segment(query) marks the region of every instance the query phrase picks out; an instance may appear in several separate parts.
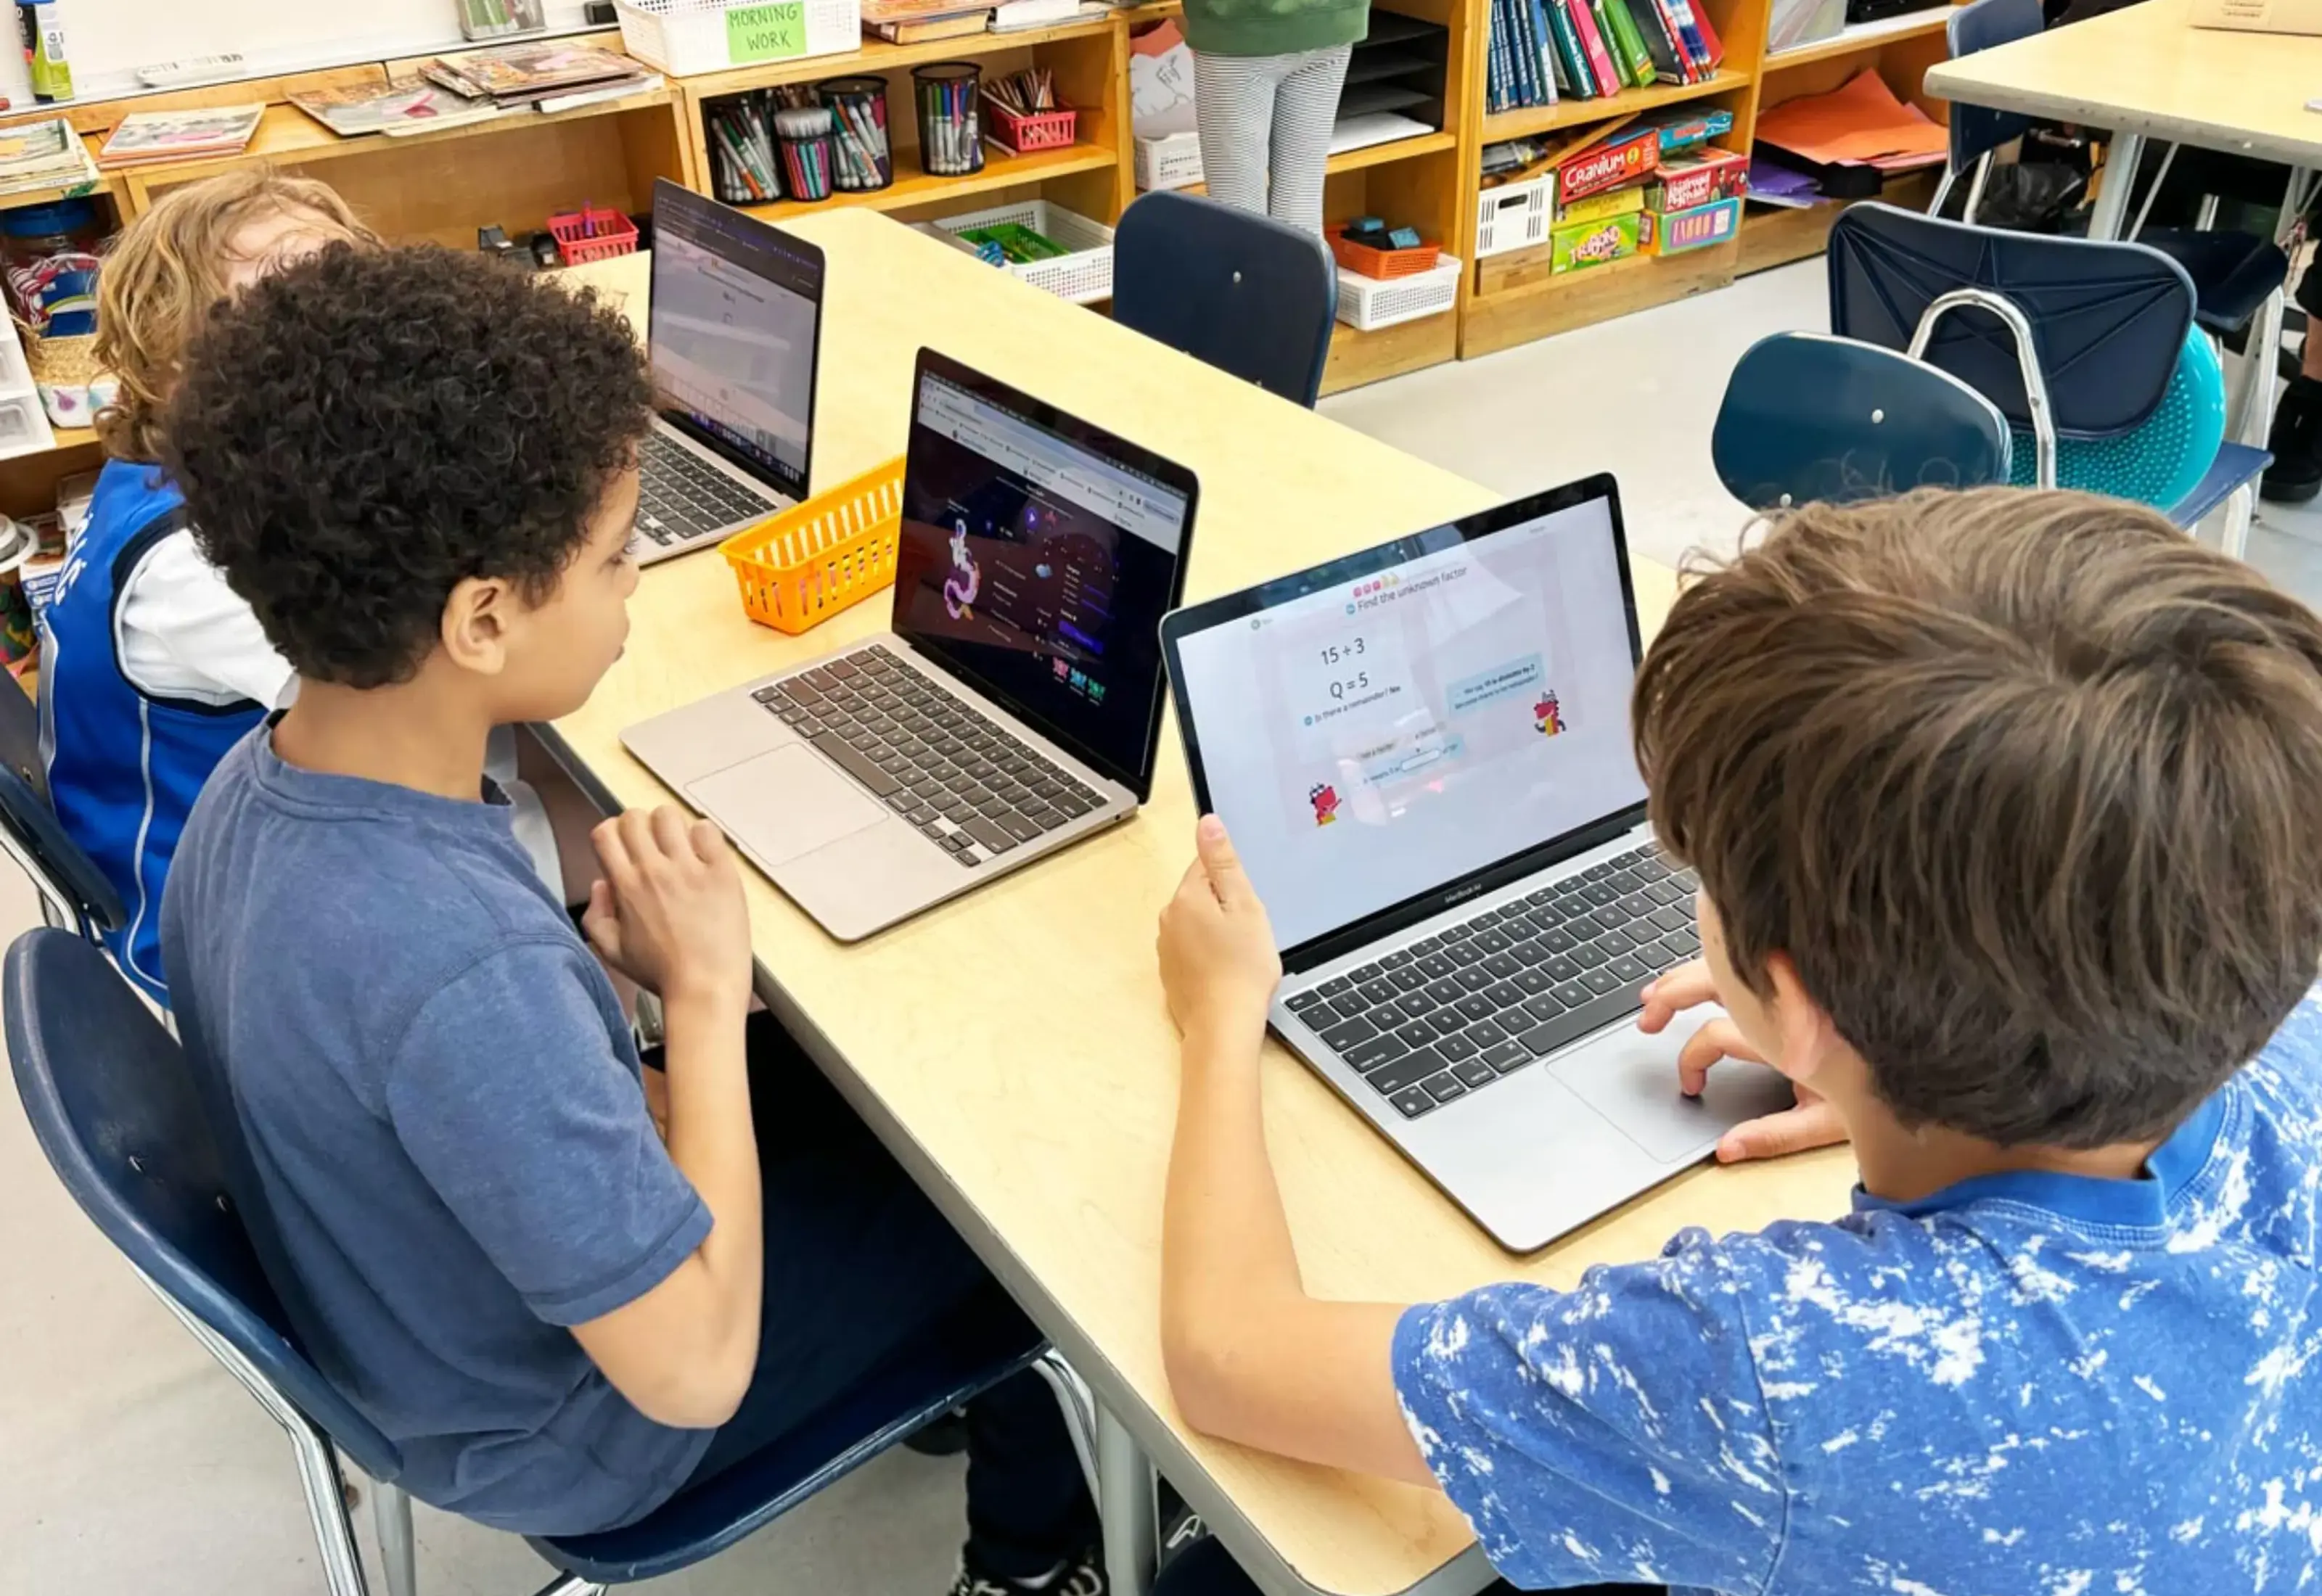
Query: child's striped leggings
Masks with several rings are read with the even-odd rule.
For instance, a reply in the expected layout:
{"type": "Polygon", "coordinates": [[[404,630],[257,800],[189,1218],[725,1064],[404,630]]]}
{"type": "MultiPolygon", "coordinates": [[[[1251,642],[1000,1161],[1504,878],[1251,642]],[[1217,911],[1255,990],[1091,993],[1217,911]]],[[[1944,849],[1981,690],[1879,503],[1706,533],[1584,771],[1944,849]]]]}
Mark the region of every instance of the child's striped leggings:
{"type": "Polygon", "coordinates": [[[1352,46],[1339,46],[1284,55],[1244,57],[1193,51],[1200,141],[1208,196],[1241,209],[1269,214],[1278,221],[1317,233],[1322,231],[1323,169],[1352,46]]]}

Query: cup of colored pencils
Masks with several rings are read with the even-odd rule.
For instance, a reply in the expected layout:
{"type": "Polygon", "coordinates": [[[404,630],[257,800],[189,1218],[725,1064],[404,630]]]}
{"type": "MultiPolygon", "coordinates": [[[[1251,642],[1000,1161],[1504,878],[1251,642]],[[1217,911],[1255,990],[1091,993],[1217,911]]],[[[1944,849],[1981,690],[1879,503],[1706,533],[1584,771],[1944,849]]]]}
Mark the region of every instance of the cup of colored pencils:
{"type": "Polygon", "coordinates": [[[818,85],[818,97],[833,117],[833,174],[836,188],[847,192],[863,192],[886,188],[894,179],[888,129],[885,79],[878,77],[864,76],[831,78],[818,85]]]}
{"type": "Polygon", "coordinates": [[[979,172],[984,165],[979,107],[981,68],[972,61],[937,62],[913,69],[921,166],[930,175],[953,176],[979,172]]]}
{"type": "Polygon", "coordinates": [[[783,186],[790,199],[810,202],[827,199],[833,191],[835,158],[832,112],[825,106],[785,108],[773,114],[779,141],[783,186]]]}

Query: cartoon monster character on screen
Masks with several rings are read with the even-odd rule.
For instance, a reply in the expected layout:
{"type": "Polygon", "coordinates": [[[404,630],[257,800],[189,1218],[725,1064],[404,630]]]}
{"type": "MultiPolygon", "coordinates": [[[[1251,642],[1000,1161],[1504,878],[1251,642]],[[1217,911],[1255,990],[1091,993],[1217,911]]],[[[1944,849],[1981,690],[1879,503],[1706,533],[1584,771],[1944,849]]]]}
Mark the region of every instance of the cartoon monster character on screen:
{"type": "Polygon", "coordinates": [[[1533,707],[1533,716],[1537,730],[1543,735],[1553,736],[1559,734],[1567,728],[1558,697],[1553,690],[1544,690],[1533,707]]]}
{"type": "Polygon", "coordinates": [[[1316,826],[1326,826],[1335,822],[1342,800],[1331,783],[1317,784],[1310,792],[1309,798],[1313,808],[1316,826]]]}
{"type": "Polygon", "coordinates": [[[972,605],[980,588],[980,570],[967,546],[968,528],[964,518],[955,519],[950,547],[953,572],[944,583],[943,594],[947,614],[955,620],[973,617],[972,605]]]}

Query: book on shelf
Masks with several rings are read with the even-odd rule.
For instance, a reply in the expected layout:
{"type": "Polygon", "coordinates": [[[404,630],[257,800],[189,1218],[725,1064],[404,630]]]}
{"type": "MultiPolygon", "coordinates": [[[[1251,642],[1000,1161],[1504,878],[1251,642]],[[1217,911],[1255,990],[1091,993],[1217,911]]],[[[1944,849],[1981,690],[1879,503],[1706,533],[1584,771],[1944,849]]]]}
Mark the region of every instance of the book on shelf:
{"type": "Polygon", "coordinates": [[[1083,13],[1083,0],[1001,0],[993,8],[990,26],[993,32],[1008,32],[1073,20],[1083,13]]]}
{"type": "Polygon", "coordinates": [[[1659,77],[1665,82],[1682,85],[1698,81],[1700,72],[1687,49],[1668,0],[1632,0],[1632,9],[1641,29],[1659,77]]]}
{"type": "Polygon", "coordinates": [[[137,112],[125,116],[100,150],[97,159],[100,167],[116,168],[185,159],[238,153],[249,145],[266,111],[264,104],[178,111],[137,112]]]}
{"type": "Polygon", "coordinates": [[[1531,13],[1532,35],[1542,76],[1548,86],[1547,104],[1557,104],[1569,90],[1558,55],[1547,14],[1546,0],[1524,0],[1531,13]]]}
{"type": "Polygon", "coordinates": [[[605,88],[653,76],[650,68],[623,54],[590,46],[544,41],[508,45],[429,59],[421,69],[425,78],[469,99],[489,99],[503,108],[590,89],[605,88]]]}
{"type": "Polygon", "coordinates": [[[1581,43],[1598,95],[1604,96],[1617,95],[1623,87],[1623,78],[1598,29],[1590,0],[1569,0],[1567,8],[1581,43]]]}
{"type": "Polygon", "coordinates": [[[499,108],[490,101],[466,98],[432,83],[406,80],[385,84],[370,84],[318,89],[290,95],[289,103],[342,137],[430,132],[498,115],[499,108]]]}
{"type": "Polygon", "coordinates": [[[11,195],[48,188],[69,188],[97,182],[101,175],[75,130],[64,117],[55,117],[0,131],[0,195],[11,195]]]}
{"type": "Polygon", "coordinates": [[[864,32],[891,44],[906,45],[976,34],[987,31],[992,14],[989,6],[913,19],[873,22],[865,17],[864,32]]]}
{"type": "Polygon", "coordinates": [[[1705,7],[1696,6],[1689,0],[1668,0],[1687,54],[1704,78],[1714,75],[1723,50],[1713,52],[1703,32],[1701,19],[1705,7]]]}
{"type": "Polygon", "coordinates": [[[1550,20],[1559,58],[1572,84],[1574,96],[1578,98],[1598,97],[1601,92],[1595,83],[1586,53],[1571,14],[1571,0],[1547,0],[1550,20]]]}
{"type": "Polygon", "coordinates": [[[1626,0],[1599,0],[1604,16],[1609,20],[1611,39],[1627,79],[1635,87],[1649,87],[1658,80],[1658,69],[1626,0]]]}
{"type": "Polygon", "coordinates": [[[593,105],[607,103],[660,89],[665,85],[663,76],[657,72],[645,71],[635,76],[578,90],[569,94],[544,96],[534,102],[536,109],[544,114],[553,114],[593,105]]]}

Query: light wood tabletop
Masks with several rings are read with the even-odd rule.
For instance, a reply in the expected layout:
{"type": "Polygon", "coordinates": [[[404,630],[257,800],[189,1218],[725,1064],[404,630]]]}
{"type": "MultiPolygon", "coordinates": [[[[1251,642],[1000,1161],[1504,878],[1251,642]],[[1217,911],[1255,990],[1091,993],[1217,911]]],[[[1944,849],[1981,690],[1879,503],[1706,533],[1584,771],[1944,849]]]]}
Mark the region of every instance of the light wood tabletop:
{"type": "MultiPolygon", "coordinates": [[[[863,944],[836,944],[753,871],[748,873],[755,953],[823,1065],[1165,1471],[1269,1589],[1348,1593],[1475,1591],[1488,1575],[1464,1520],[1440,1493],[1283,1461],[1193,1435],[1180,1421],[1164,1379],[1157,1330],[1159,1223],[1178,1060],[1152,956],[1156,917],[1189,860],[1194,809],[1173,725],[1151,803],[1140,817],[863,944]]],[[[786,223],[827,251],[829,272],[812,476],[824,488],[902,451],[915,351],[924,342],[1187,465],[1202,481],[1189,596],[1222,592],[1490,505],[1493,494],[1047,296],[880,215],[842,211],[786,223]]],[[[1679,1227],[1755,1228],[1780,1217],[1827,1217],[1844,1210],[1853,1163],[1838,1149],[1758,1167],[1696,1170],[1538,1256],[1504,1254],[1285,1052],[1270,1046],[1264,1084],[1269,1137],[1308,1284],[1327,1297],[1414,1302],[1514,1277],[1568,1287],[1590,1263],[1651,1257],[1679,1227]]],[[[570,752],[622,804],[664,804],[673,796],[619,746],[620,728],[713,691],[805,660],[887,625],[884,593],[796,640],[747,622],[723,560],[706,552],[647,570],[633,605],[629,648],[584,709],[554,728],[570,752]]],[[[635,257],[583,271],[643,313],[646,269],[635,257]]],[[[1658,625],[1675,587],[1667,570],[1641,564],[1636,578],[1647,626],[1658,625]]],[[[1601,462],[1574,459],[1555,474],[1580,478],[1601,462]]]]}
{"type": "Polygon", "coordinates": [[[1925,92],[1951,101],[2054,118],[2125,134],[2257,156],[2301,167],[2322,167],[2322,115],[2305,107],[2322,93],[2322,38],[2196,28],[2190,24],[2190,0],[2144,0],[2108,14],[1935,65],[1924,76],[1925,92]]]}

